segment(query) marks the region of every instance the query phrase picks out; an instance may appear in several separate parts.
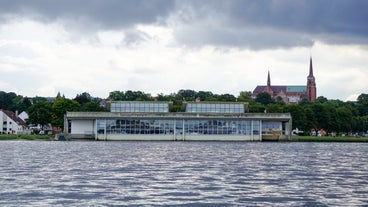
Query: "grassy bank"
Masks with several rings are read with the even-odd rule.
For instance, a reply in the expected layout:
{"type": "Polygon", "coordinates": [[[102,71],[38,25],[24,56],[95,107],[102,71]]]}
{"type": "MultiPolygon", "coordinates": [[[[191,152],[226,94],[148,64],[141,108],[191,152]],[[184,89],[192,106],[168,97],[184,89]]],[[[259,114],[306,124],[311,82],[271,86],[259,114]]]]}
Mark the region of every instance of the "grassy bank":
{"type": "Polygon", "coordinates": [[[368,142],[368,137],[341,137],[323,136],[298,136],[297,139],[297,141],[304,142],[368,142]]]}
{"type": "Polygon", "coordinates": [[[49,140],[55,137],[53,136],[55,135],[38,135],[22,134],[18,135],[14,134],[1,134],[0,137],[0,141],[3,140],[49,140]]]}

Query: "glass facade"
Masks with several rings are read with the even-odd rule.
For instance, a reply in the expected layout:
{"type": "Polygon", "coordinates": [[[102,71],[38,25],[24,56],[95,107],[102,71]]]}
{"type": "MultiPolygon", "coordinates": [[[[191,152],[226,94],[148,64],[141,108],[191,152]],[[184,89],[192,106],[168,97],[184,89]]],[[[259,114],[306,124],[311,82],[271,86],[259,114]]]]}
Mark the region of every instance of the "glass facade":
{"type": "Polygon", "coordinates": [[[115,102],[111,103],[110,111],[113,112],[123,112],[132,113],[141,112],[145,113],[154,112],[169,112],[169,103],[161,102],[126,102],[119,101],[115,102]]]}
{"type": "Polygon", "coordinates": [[[291,119],[289,114],[274,115],[272,114],[244,114],[249,109],[245,103],[206,103],[202,102],[194,103],[184,103],[183,106],[185,113],[169,113],[172,102],[146,102],[124,101],[115,101],[111,103],[111,112],[120,112],[118,113],[100,112],[99,114],[82,112],[70,112],[66,113],[71,117],[68,121],[68,132],[71,134],[78,134],[93,131],[96,140],[221,140],[225,141],[230,140],[262,140],[263,136],[270,135],[280,136],[289,132],[289,123],[291,119]]]}
{"type": "Polygon", "coordinates": [[[197,135],[225,135],[251,135],[251,121],[247,120],[185,120],[185,132],[186,134],[197,135]]]}
{"type": "Polygon", "coordinates": [[[174,120],[138,120],[120,119],[118,120],[97,120],[97,133],[100,134],[156,134],[174,134],[174,120]]]}
{"type": "Polygon", "coordinates": [[[260,127],[259,129],[260,121],[242,120],[171,120],[137,119],[119,119],[117,120],[97,120],[97,133],[100,134],[164,134],[174,134],[201,135],[259,135],[260,127]]]}
{"type": "Polygon", "coordinates": [[[245,111],[244,104],[238,103],[187,103],[186,108],[186,112],[195,113],[245,113],[245,111]]]}

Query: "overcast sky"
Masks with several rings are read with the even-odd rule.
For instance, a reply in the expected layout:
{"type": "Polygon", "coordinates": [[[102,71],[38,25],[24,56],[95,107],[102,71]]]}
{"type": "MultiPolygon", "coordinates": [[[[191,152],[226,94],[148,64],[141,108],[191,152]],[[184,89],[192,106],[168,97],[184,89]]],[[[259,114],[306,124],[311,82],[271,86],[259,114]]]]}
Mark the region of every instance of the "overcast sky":
{"type": "Polygon", "coordinates": [[[270,71],[272,85],[306,85],[309,68],[309,59],[312,55],[317,87],[317,96],[324,96],[329,99],[354,100],[360,93],[368,93],[368,0],[336,0],[332,1],[310,0],[176,0],[54,0],[0,0],[0,90],[27,96],[55,96],[59,92],[69,98],[74,98],[78,93],[87,92],[96,97],[106,98],[111,91],[139,90],[154,95],[160,93],[169,94],[182,89],[202,90],[220,94],[229,93],[237,96],[240,91],[252,91],[258,85],[265,85],[267,80],[267,72],[270,71]]]}

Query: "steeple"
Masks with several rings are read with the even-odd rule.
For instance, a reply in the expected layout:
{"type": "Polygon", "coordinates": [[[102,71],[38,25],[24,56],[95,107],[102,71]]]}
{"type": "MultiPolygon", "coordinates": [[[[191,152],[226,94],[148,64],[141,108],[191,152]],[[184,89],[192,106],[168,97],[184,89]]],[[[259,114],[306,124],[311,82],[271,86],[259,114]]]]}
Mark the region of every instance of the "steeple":
{"type": "Polygon", "coordinates": [[[312,58],[310,55],[310,61],[309,72],[309,76],[307,77],[313,77],[313,67],[312,62],[312,58]]]}
{"type": "Polygon", "coordinates": [[[316,99],[317,92],[316,89],[315,76],[314,78],[313,72],[312,57],[310,57],[309,76],[308,74],[307,81],[307,96],[309,101],[314,102],[316,99]]]}
{"type": "Polygon", "coordinates": [[[268,72],[267,85],[269,88],[271,85],[270,74],[269,70],[268,72]]]}

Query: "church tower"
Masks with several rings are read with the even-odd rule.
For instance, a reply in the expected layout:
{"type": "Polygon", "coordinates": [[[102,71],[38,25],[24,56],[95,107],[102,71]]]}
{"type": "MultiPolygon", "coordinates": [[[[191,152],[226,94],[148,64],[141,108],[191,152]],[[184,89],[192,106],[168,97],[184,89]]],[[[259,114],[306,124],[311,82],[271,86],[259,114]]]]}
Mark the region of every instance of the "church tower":
{"type": "Polygon", "coordinates": [[[272,98],[273,96],[273,91],[271,85],[270,73],[268,70],[267,82],[267,86],[265,87],[264,92],[265,92],[269,93],[272,98]]]}
{"type": "Polygon", "coordinates": [[[316,101],[316,87],[315,78],[313,74],[313,70],[312,59],[310,56],[310,61],[309,74],[307,78],[307,96],[309,101],[314,102],[316,101]]]}

